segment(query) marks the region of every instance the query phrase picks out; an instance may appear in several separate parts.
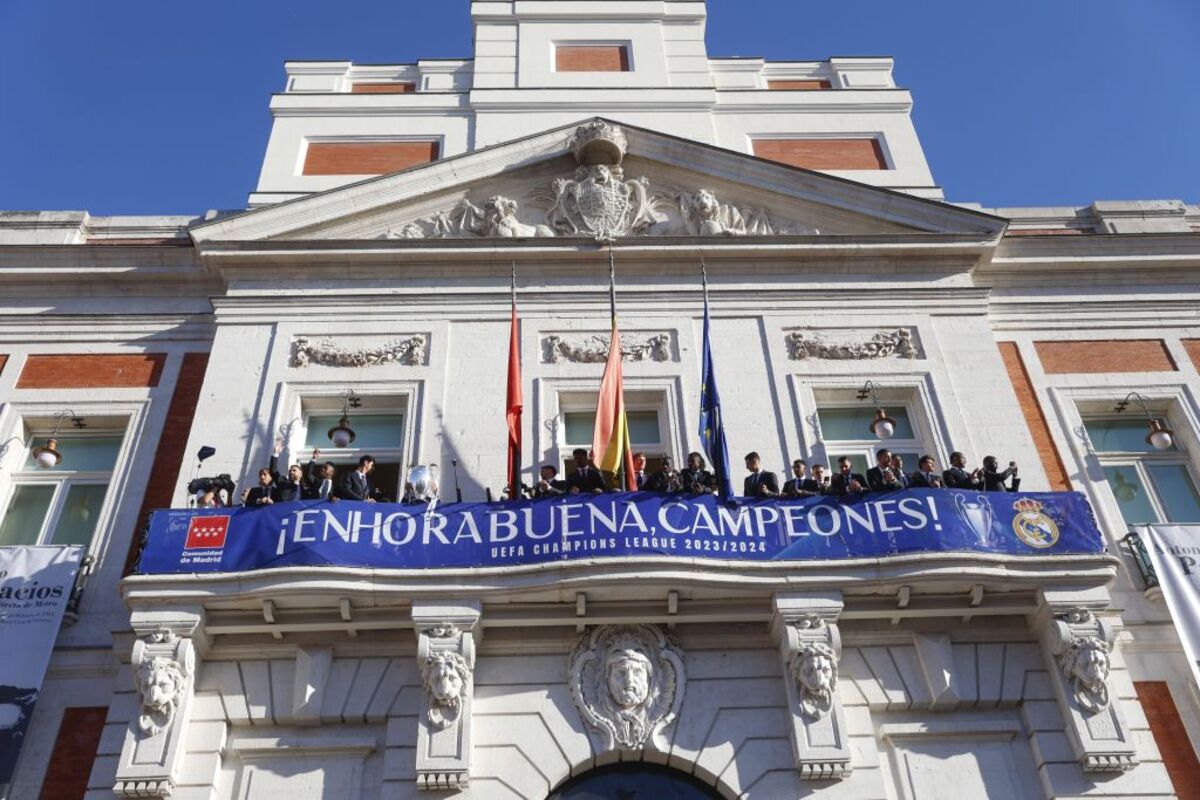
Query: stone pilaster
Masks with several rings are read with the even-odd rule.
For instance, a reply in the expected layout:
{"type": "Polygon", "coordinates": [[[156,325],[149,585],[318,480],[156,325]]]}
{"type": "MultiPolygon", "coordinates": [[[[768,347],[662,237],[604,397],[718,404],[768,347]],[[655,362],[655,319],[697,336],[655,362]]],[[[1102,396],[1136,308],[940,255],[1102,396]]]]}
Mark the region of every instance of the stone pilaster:
{"type": "Polygon", "coordinates": [[[471,747],[471,715],[476,638],[483,632],[480,624],[481,606],[480,602],[431,602],[415,601],[412,613],[418,641],[417,658],[424,685],[424,701],[418,729],[416,760],[417,785],[422,789],[449,789],[466,786],[469,782],[471,747]]]}
{"type": "Polygon", "coordinates": [[[850,771],[850,750],[843,707],[838,691],[838,675],[841,644],[837,621],[844,605],[840,592],[825,593],[781,594],[775,596],[771,627],[780,652],[788,703],[792,720],[791,733],[798,769],[803,777],[815,780],[843,779],[850,771]]]}
{"type": "Polygon", "coordinates": [[[1109,604],[1108,591],[1102,588],[1083,590],[1057,590],[1048,588],[1040,591],[1040,606],[1035,621],[1054,689],[1075,754],[1085,772],[1118,772],[1133,768],[1137,762],[1132,734],[1121,712],[1118,700],[1108,686],[1112,650],[1117,630],[1111,622],[1101,616],[1109,604]]]}
{"type": "Polygon", "coordinates": [[[165,611],[134,611],[130,623],[137,637],[131,651],[131,665],[138,707],[127,729],[116,773],[114,792],[117,796],[143,798],[170,797],[174,792],[184,751],[184,736],[189,717],[197,669],[197,656],[207,650],[203,609],[191,608],[165,611]]]}

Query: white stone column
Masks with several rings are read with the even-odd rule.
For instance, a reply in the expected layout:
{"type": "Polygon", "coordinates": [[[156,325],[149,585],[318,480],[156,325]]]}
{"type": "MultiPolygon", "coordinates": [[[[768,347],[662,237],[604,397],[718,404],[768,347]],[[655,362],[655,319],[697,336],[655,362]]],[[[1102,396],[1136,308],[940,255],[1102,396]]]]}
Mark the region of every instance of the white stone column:
{"type": "Polygon", "coordinates": [[[791,735],[799,771],[803,777],[818,780],[841,779],[850,772],[850,752],[843,707],[838,691],[838,664],[841,654],[841,643],[837,620],[843,608],[841,592],[775,595],[771,627],[773,635],[779,647],[789,708],[792,718],[791,735]]]}
{"type": "Polygon", "coordinates": [[[1110,656],[1117,632],[1116,626],[1099,615],[1109,607],[1109,594],[1105,588],[1081,589],[1046,589],[1039,591],[1040,606],[1035,621],[1058,702],[1074,752],[1085,772],[1118,772],[1133,768],[1137,762],[1132,734],[1121,712],[1119,702],[1108,686],[1110,656]]]}
{"type": "Polygon", "coordinates": [[[481,604],[477,601],[431,602],[414,600],[412,614],[418,641],[417,658],[424,685],[424,701],[418,729],[416,759],[417,784],[420,789],[441,790],[467,786],[469,782],[471,750],[471,714],[476,637],[482,635],[481,604]]]}
{"type": "Polygon", "coordinates": [[[170,797],[174,792],[184,751],[184,737],[193,698],[198,655],[207,650],[207,640],[203,630],[205,615],[201,607],[160,611],[135,611],[131,617],[131,626],[137,636],[132,649],[131,664],[138,706],[128,726],[116,773],[114,792],[118,796],[143,798],[170,797]]]}

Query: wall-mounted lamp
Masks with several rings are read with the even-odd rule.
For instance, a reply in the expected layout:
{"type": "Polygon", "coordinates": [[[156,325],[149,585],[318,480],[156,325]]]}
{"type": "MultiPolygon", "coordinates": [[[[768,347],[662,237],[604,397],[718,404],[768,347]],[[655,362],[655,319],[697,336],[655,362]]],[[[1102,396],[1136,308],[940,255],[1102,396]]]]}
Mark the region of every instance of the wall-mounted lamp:
{"type": "Polygon", "coordinates": [[[1155,418],[1149,411],[1145,397],[1135,391],[1130,393],[1114,407],[1114,412],[1121,413],[1128,409],[1131,399],[1137,401],[1146,417],[1148,425],[1148,433],[1143,440],[1157,450],[1167,450],[1173,446],[1173,431],[1168,428],[1161,419],[1155,418]]]}
{"type": "Polygon", "coordinates": [[[873,435],[880,439],[889,439],[894,435],[897,423],[895,419],[888,416],[878,397],[877,388],[873,382],[868,380],[858,392],[857,398],[860,402],[869,396],[876,408],[874,417],[869,427],[873,435]]]}
{"type": "Polygon", "coordinates": [[[42,469],[52,469],[63,461],[63,455],[58,449],[57,436],[64,418],[70,417],[73,427],[77,429],[84,429],[87,423],[70,409],[65,409],[56,413],[54,430],[44,445],[34,448],[31,453],[37,466],[42,469]]]}
{"type": "Polygon", "coordinates": [[[345,448],[356,440],[356,432],[350,427],[349,410],[361,407],[361,400],[352,390],[348,390],[343,396],[343,406],[342,415],[337,425],[328,431],[328,436],[335,448],[345,448]]]}

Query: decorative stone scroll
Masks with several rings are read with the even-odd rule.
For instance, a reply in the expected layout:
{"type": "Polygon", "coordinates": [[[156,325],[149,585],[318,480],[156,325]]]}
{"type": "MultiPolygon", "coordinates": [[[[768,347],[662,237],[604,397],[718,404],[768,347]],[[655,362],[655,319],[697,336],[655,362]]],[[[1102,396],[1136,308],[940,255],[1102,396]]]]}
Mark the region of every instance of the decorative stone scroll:
{"type": "Polygon", "coordinates": [[[676,719],[682,703],[686,678],[682,653],[657,626],[637,624],[600,626],[587,633],[574,648],[569,661],[569,679],[576,706],[585,723],[600,735],[603,750],[661,747],[653,738],[676,719]]]}
{"type": "MultiPolygon", "coordinates": [[[[610,334],[564,334],[548,334],[542,338],[542,362],[549,364],[566,362],[573,363],[604,363],[608,357],[610,334]]],[[[654,361],[659,362],[673,361],[672,336],[669,332],[642,334],[626,332],[621,335],[622,360],[626,362],[654,361]]]]}
{"type": "Polygon", "coordinates": [[[352,349],[339,347],[329,338],[314,340],[307,337],[297,337],[293,342],[291,366],[301,368],[316,365],[340,367],[363,367],[393,364],[412,366],[423,366],[427,361],[428,336],[417,334],[403,339],[397,339],[381,346],[352,349]]]}
{"type": "Polygon", "coordinates": [[[418,725],[416,768],[418,789],[443,790],[464,787],[469,784],[471,745],[471,711],[476,638],[481,606],[477,603],[436,604],[414,601],[412,614],[418,637],[417,659],[423,683],[425,703],[418,725]]]}
{"type": "Polygon", "coordinates": [[[817,359],[826,360],[864,360],[886,358],[899,358],[914,359],[922,357],[911,328],[901,328],[893,330],[877,332],[864,339],[832,335],[828,332],[805,329],[797,329],[787,333],[785,340],[787,345],[790,359],[795,360],[817,359]]]}
{"type": "Polygon", "coordinates": [[[841,639],[836,621],[844,605],[839,592],[828,593],[776,595],[771,626],[781,657],[787,696],[792,718],[791,735],[799,772],[805,778],[817,780],[834,780],[843,778],[851,772],[850,751],[843,708],[838,692],[841,639]]]}
{"type": "Polygon", "coordinates": [[[1052,683],[1066,724],[1066,731],[1084,772],[1117,772],[1131,769],[1138,763],[1132,735],[1117,703],[1110,700],[1109,676],[1111,668],[1111,654],[1116,635],[1115,627],[1097,614],[1108,605],[1108,595],[1104,589],[1078,590],[1042,589],[1041,594],[1042,604],[1036,619],[1040,629],[1043,650],[1053,677],[1052,683]]]}
{"type": "Polygon", "coordinates": [[[549,185],[530,192],[530,198],[541,211],[542,222],[522,218],[519,202],[510,196],[496,195],[473,201],[465,197],[456,206],[387,231],[382,238],[405,239],[486,237],[490,238],[587,237],[606,243],[620,237],[647,235],[762,236],[791,233],[816,234],[818,229],[805,226],[788,226],[771,217],[765,210],[742,208],[720,200],[712,189],[676,192],[653,192],[646,177],[626,178],[622,162],[629,143],[622,129],[600,119],[576,128],[567,144],[578,164],[570,177],[555,178],[549,185]],[[681,218],[673,223],[666,212],[674,204],[681,218]]]}
{"type": "Polygon", "coordinates": [[[135,613],[130,622],[138,636],[132,648],[130,661],[137,698],[137,707],[127,729],[117,768],[113,791],[119,797],[166,798],[174,794],[184,751],[183,740],[194,690],[197,656],[196,635],[202,638],[203,611],[157,611],[135,613]]]}

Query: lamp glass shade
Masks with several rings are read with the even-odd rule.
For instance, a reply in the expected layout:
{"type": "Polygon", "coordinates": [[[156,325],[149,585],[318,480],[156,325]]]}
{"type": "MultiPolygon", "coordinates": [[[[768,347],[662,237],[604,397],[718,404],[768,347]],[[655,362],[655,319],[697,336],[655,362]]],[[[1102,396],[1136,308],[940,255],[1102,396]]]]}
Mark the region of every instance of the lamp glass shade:
{"type": "Polygon", "coordinates": [[[1166,428],[1157,420],[1152,420],[1150,424],[1150,431],[1146,438],[1147,443],[1158,450],[1164,450],[1171,449],[1173,445],[1173,432],[1166,428]]]}
{"type": "Polygon", "coordinates": [[[339,420],[339,424],[328,431],[328,437],[336,448],[345,448],[355,441],[356,435],[354,431],[349,426],[349,419],[344,416],[339,420]]]}
{"type": "Polygon", "coordinates": [[[876,411],[875,417],[870,426],[872,432],[878,439],[889,439],[894,435],[896,428],[896,421],[886,415],[886,412],[881,408],[876,411]]]}
{"type": "Polygon", "coordinates": [[[47,441],[46,445],[34,449],[33,454],[34,459],[39,468],[46,469],[51,469],[59,464],[62,460],[62,455],[57,450],[57,440],[52,438],[47,441]]]}

